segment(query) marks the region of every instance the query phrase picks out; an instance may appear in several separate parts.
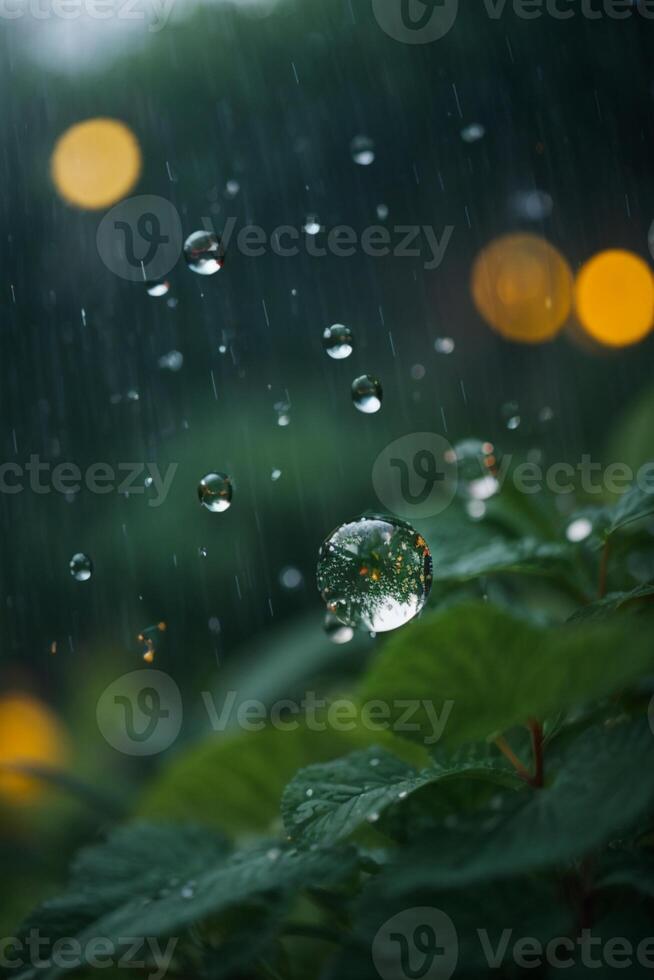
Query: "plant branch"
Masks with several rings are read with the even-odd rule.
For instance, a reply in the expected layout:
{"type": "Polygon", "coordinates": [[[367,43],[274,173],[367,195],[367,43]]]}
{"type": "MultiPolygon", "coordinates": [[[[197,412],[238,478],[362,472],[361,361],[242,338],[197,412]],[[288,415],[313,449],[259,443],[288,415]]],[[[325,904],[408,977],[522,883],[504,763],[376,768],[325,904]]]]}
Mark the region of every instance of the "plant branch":
{"type": "Polygon", "coordinates": [[[535,788],[542,788],[544,784],[544,763],[543,740],[543,729],[541,723],[535,720],[530,720],[528,725],[531,735],[534,766],[534,772],[531,783],[535,788]]]}
{"type": "Polygon", "coordinates": [[[531,783],[532,777],[528,769],[511,748],[506,739],[502,736],[495,737],[494,742],[497,747],[513,766],[519,777],[528,783],[531,783]]]}

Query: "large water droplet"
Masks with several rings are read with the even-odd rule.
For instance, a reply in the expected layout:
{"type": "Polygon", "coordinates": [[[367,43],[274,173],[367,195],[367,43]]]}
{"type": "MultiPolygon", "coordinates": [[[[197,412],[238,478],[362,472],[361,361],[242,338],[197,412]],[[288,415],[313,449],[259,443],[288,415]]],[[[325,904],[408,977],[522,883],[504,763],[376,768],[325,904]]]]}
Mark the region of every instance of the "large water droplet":
{"type": "Polygon", "coordinates": [[[340,324],[335,324],[324,329],[323,336],[323,344],[324,348],[330,357],[337,360],[344,359],[350,356],[353,350],[354,342],[354,338],[352,330],[347,326],[340,324]]]}
{"type": "Polygon", "coordinates": [[[368,166],[374,162],[375,158],[374,142],[368,136],[362,135],[357,135],[351,142],[350,146],[353,160],[359,165],[364,166],[368,166]]]}
{"type": "Polygon", "coordinates": [[[206,276],[214,274],[220,270],[224,264],[224,253],[219,237],[215,233],[202,230],[192,233],[186,240],[184,244],[184,255],[189,268],[195,273],[206,276]]]}
{"type": "Polygon", "coordinates": [[[368,414],[373,414],[379,411],[381,407],[383,396],[382,385],[378,379],[369,375],[364,375],[357,378],[353,381],[351,391],[354,404],[357,409],[363,413],[368,414]]]}
{"type": "Polygon", "coordinates": [[[77,581],[86,581],[91,578],[93,571],[93,564],[90,558],[85,554],[80,552],[73,555],[69,563],[70,575],[77,581]]]}
{"type": "Polygon", "coordinates": [[[320,549],[316,582],[329,611],[347,626],[378,632],[393,630],[413,619],[422,609],[427,599],[431,585],[431,556],[424,538],[409,525],[393,517],[377,516],[363,516],[336,529],[325,541],[320,549]]]}
{"type": "Polygon", "coordinates": [[[232,500],[233,488],[229,477],[222,473],[211,473],[202,478],[198,486],[198,496],[202,505],[212,512],[223,512],[230,507],[232,500]]]}

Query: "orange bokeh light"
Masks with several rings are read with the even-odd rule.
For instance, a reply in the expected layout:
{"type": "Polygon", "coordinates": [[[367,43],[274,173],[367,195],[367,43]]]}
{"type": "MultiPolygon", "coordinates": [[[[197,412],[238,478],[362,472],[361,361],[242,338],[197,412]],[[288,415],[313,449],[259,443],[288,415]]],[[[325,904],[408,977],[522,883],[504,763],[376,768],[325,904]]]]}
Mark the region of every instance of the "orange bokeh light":
{"type": "Polygon", "coordinates": [[[511,234],[496,239],[482,250],[474,263],[471,280],[471,287],[474,303],[481,316],[498,332],[507,339],[523,343],[539,343],[552,339],[560,330],[569,316],[572,304],[573,278],[569,265],[560,253],[544,239],[532,234],[511,234]]]}
{"type": "Polygon", "coordinates": [[[72,125],[57,141],[51,159],[51,175],[58,192],[68,202],[82,209],[93,210],[108,207],[126,196],[133,188],[140,174],[142,159],[138,141],[130,129],[120,121],[107,118],[94,118],[72,125]]]}
{"type": "Polygon", "coordinates": [[[647,263],[638,256],[625,250],[609,250],[596,255],[583,266],[578,275],[575,286],[575,309],[580,324],[589,336],[601,344],[611,347],[622,347],[637,343],[649,333],[654,323],[654,279],[647,263]]]}

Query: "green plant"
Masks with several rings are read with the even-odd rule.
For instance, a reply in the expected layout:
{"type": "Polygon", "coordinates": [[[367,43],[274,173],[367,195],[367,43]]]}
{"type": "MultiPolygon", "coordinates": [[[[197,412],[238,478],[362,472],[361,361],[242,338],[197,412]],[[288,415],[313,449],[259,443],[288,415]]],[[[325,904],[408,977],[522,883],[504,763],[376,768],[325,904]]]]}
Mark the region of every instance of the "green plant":
{"type": "MultiPolygon", "coordinates": [[[[348,732],[275,729],[211,740],[184,753],[164,770],[139,803],[136,821],[112,832],[107,842],[84,850],[75,863],[67,892],[38,908],[22,928],[21,937],[37,928],[50,942],[74,936],[82,948],[95,937],[106,937],[108,954],[117,958],[126,936],[176,940],[168,976],[255,977],[291,980],[305,976],[361,980],[381,975],[371,950],[382,925],[403,910],[430,907],[445,911],[457,930],[457,976],[521,975],[513,945],[501,942],[506,929],[544,944],[561,935],[574,940],[586,930],[609,942],[621,936],[635,947],[646,936],[654,889],[654,734],[648,714],[654,670],[651,605],[654,585],[632,580],[625,560],[634,546],[654,552],[647,520],[654,511],[653,495],[634,487],[613,505],[585,511],[593,531],[583,544],[570,545],[552,503],[512,500],[508,491],[489,506],[489,520],[478,526],[454,511],[424,527],[435,556],[434,610],[390,637],[358,683],[355,699],[361,708],[376,701],[388,707],[386,732],[360,724],[348,732]],[[410,727],[400,724],[408,703],[414,704],[410,727]],[[479,941],[480,929],[489,937],[495,960],[479,941]],[[435,742],[433,716],[445,720],[435,742]]],[[[155,971],[147,942],[131,955],[148,975],[155,971]]],[[[54,962],[38,974],[52,980],[69,969],[54,962]]],[[[588,967],[576,946],[569,977],[588,967]]]]}

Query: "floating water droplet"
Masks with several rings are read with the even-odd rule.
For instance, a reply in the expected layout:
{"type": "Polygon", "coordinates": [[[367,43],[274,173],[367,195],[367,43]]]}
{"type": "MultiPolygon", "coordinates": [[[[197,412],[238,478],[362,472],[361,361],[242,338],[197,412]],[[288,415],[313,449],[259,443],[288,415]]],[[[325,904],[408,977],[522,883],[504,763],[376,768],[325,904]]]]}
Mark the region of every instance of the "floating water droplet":
{"type": "Polygon", "coordinates": [[[325,540],[320,550],[317,571],[317,584],[329,611],[346,625],[375,632],[382,632],[398,628],[413,619],[425,605],[432,582],[430,553],[424,538],[409,525],[393,517],[365,516],[340,526],[325,540]]]}
{"type": "Polygon", "coordinates": [[[201,503],[204,507],[213,512],[223,512],[231,506],[233,490],[230,478],[222,473],[211,473],[202,478],[198,486],[198,496],[201,503]]]}
{"type": "Polygon", "coordinates": [[[224,252],[220,240],[215,233],[203,230],[192,233],[186,240],[184,244],[184,256],[188,266],[195,273],[206,276],[216,274],[224,266],[224,252]]]}
{"type": "Polygon", "coordinates": [[[538,414],[538,420],[541,424],[545,425],[553,420],[554,416],[554,410],[549,406],[543,406],[540,410],[538,414]]]}
{"type": "Polygon", "coordinates": [[[355,407],[361,412],[367,414],[373,414],[379,411],[382,404],[383,394],[382,385],[378,379],[369,375],[364,375],[357,378],[353,381],[351,389],[352,397],[355,407]]]}
{"type": "Polygon", "coordinates": [[[317,216],[315,215],[309,215],[304,226],[304,230],[306,234],[313,236],[317,235],[321,230],[321,226],[317,216]]]}
{"type": "Polygon", "coordinates": [[[147,476],[144,481],[144,486],[148,489],[152,487],[153,483],[154,482],[152,477],[151,476],[147,476]]]}
{"type": "Polygon", "coordinates": [[[219,634],[221,631],[221,626],[220,621],[218,617],[211,617],[208,622],[208,626],[210,631],[214,634],[219,634]]]}
{"type": "Polygon", "coordinates": [[[147,294],[152,297],[161,297],[166,295],[170,289],[170,283],[165,280],[152,283],[147,287],[147,294]]]}
{"type": "Polygon", "coordinates": [[[289,566],[282,569],[279,576],[280,584],[285,588],[291,590],[298,589],[303,583],[303,577],[301,571],[294,567],[289,566]]]}
{"type": "Polygon", "coordinates": [[[239,193],[240,189],[240,185],[238,181],[234,179],[229,179],[226,184],[226,192],[228,196],[233,198],[239,193]]]}
{"type": "Polygon", "coordinates": [[[535,190],[517,192],[512,199],[512,206],[513,210],[518,216],[531,220],[537,221],[545,219],[552,213],[553,207],[553,199],[548,193],[537,189],[535,190]]]}
{"type": "Polygon", "coordinates": [[[439,337],[434,342],[434,348],[437,353],[446,354],[451,354],[455,348],[455,343],[453,339],[448,337],[439,337]]]}
{"type": "Polygon", "coordinates": [[[358,135],[353,138],[350,145],[351,152],[354,162],[361,166],[368,166],[374,162],[375,156],[374,142],[368,136],[362,135],[358,135]]]}
{"type": "Polygon", "coordinates": [[[377,218],[382,221],[384,221],[388,218],[389,214],[389,209],[387,205],[382,203],[377,206],[376,210],[377,218]]]}
{"type": "Polygon", "coordinates": [[[194,882],[189,882],[182,888],[180,893],[180,897],[184,899],[189,899],[193,898],[195,893],[194,886],[194,882]]]}
{"type": "Polygon", "coordinates": [[[482,124],[476,123],[472,123],[465,127],[461,131],[461,137],[463,141],[469,144],[479,141],[485,136],[485,128],[482,124]]]}
{"type": "Polygon", "coordinates": [[[339,360],[347,358],[352,354],[354,343],[354,338],[352,330],[347,326],[340,324],[335,324],[324,329],[323,336],[323,347],[331,358],[339,360]]]}
{"type": "Polygon", "coordinates": [[[414,364],[411,369],[411,376],[413,380],[421,380],[425,377],[426,371],[425,367],[421,364],[414,364]]]}
{"type": "Polygon", "coordinates": [[[306,791],[306,797],[310,798],[312,797],[314,792],[313,789],[309,788],[306,791]]]}
{"type": "Polygon", "coordinates": [[[453,449],[446,452],[445,457],[446,462],[457,464],[459,485],[459,489],[463,496],[478,500],[486,500],[495,495],[501,488],[496,476],[498,464],[496,452],[492,443],[473,439],[468,439],[457,443],[453,449]]]}
{"type": "Polygon", "coordinates": [[[351,627],[344,624],[332,613],[326,611],[323,629],[331,641],[338,645],[343,645],[351,641],[354,635],[354,631],[351,627]]]}
{"type": "Polygon", "coordinates": [[[77,581],[86,581],[91,578],[93,571],[93,564],[90,558],[85,554],[80,552],[74,554],[69,563],[70,575],[77,581]]]}
{"type": "Polygon", "coordinates": [[[200,557],[205,558],[208,556],[208,549],[204,546],[200,546],[198,549],[198,553],[200,557]]]}
{"type": "Polygon", "coordinates": [[[282,475],[282,470],[280,469],[275,468],[274,470],[273,468],[271,475],[271,479],[273,482],[277,482],[280,478],[282,475]]]}
{"type": "Polygon", "coordinates": [[[521,423],[521,417],[518,403],[514,401],[503,404],[502,415],[504,419],[506,427],[509,431],[514,431],[518,429],[521,423]]]}
{"type": "Polygon", "coordinates": [[[176,350],[172,350],[166,354],[161,356],[158,360],[158,364],[159,368],[176,372],[182,369],[184,359],[182,353],[176,350]]]}
{"type": "Polygon", "coordinates": [[[593,528],[592,522],[586,518],[578,518],[571,522],[566,529],[566,536],[568,540],[573,543],[578,543],[584,541],[592,534],[593,528]]]}

